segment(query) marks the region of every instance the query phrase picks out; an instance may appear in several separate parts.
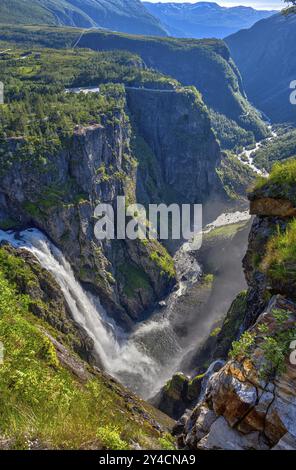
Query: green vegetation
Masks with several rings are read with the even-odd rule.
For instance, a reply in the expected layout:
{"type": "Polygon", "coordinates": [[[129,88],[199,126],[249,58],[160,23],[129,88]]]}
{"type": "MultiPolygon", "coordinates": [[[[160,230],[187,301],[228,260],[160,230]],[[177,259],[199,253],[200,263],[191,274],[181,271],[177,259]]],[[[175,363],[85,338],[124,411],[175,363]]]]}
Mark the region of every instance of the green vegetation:
{"type": "Polygon", "coordinates": [[[247,291],[241,291],[237,296],[232,303],[228,311],[225,319],[222,326],[218,332],[217,339],[217,343],[215,351],[215,357],[226,358],[231,348],[233,341],[239,336],[239,332],[246,313],[247,306],[246,302],[247,296],[247,291]]]}
{"type": "Polygon", "coordinates": [[[291,341],[296,338],[296,329],[291,327],[289,320],[290,314],[289,310],[278,308],[274,308],[270,311],[276,325],[272,326],[268,323],[261,322],[256,328],[251,331],[246,331],[241,337],[239,341],[233,342],[230,354],[230,358],[235,359],[251,359],[255,347],[262,349],[264,360],[260,367],[259,373],[262,379],[268,381],[272,380],[276,375],[284,372],[286,368],[286,360],[290,347],[291,341]]]}
{"type": "Polygon", "coordinates": [[[128,297],[132,298],[136,294],[138,290],[143,289],[145,290],[150,289],[150,285],[148,276],[143,270],[136,266],[129,263],[129,264],[125,263],[119,267],[119,271],[122,276],[124,287],[124,292],[128,297]]]}
{"type": "Polygon", "coordinates": [[[270,171],[274,163],[278,161],[283,161],[292,158],[296,156],[296,130],[288,130],[282,133],[279,129],[277,132],[279,136],[275,139],[265,141],[262,145],[254,154],[254,163],[258,168],[262,168],[268,171],[270,171]]]}
{"type": "Polygon", "coordinates": [[[221,331],[221,327],[217,327],[213,329],[210,334],[210,337],[214,337],[218,336],[218,335],[221,331]]]}
{"type": "MultiPolygon", "coordinates": [[[[176,87],[177,82],[153,71],[141,68],[142,64],[137,56],[124,52],[97,53],[89,51],[71,51],[43,50],[29,51],[27,57],[25,50],[13,50],[9,55],[0,61],[0,73],[1,79],[5,84],[5,104],[2,108],[0,124],[0,136],[24,136],[31,139],[31,145],[36,145],[35,141],[43,136],[51,141],[50,145],[58,143],[60,137],[68,136],[76,124],[101,123],[102,115],[114,112],[122,107],[124,99],[122,86],[109,83],[124,83],[130,86],[153,86],[157,88],[176,87]],[[89,86],[96,86],[101,85],[99,94],[83,94],[65,93],[65,88],[89,86]]],[[[43,142],[45,149],[47,145],[43,142]]]]}
{"type": "Polygon", "coordinates": [[[262,378],[269,380],[277,374],[280,374],[284,372],[286,368],[285,362],[290,348],[291,341],[296,339],[296,329],[290,327],[288,320],[289,320],[289,312],[286,310],[275,308],[271,312],[276,324],[274,331],[270,333],[267,325],[263,324],[257,326],[263,342],[260,345],[264,353],[265,362],[260,371],[262,378]]]}
{"type": "Polygon", "coordinates": [[[165,384],[164,389],[168,394],[174,394],[175,391],[178,390],[182,389],[187,380],[186,376],[182,373],[181,372],[179,373],[175,373],[171,379],[165,384]]]}
{"type": "Polygon", "coordinates": [[[150,257],[151,259],[161,271],[161,274],[166,275],[170,278],[175,278],[176,274],[176,272],[173,259],[167,251],[161,244],[156,244],[155,242],[155,247],[154,251],[151,252],[150,257]]]}
{"type": "Polygon", "coordinates": [[[230,198],[234,200],[236,199],[245,198],[247,188],[248,188],[254,183],[256,175],[250,168],[239,161],[237,157],[232,154],[226,151],[223,155],[220,165],[216,170],[219,177],[222,183],[227,194],[230,198]]]}
{"type": "Polygon", "coordinates": [[[210,232],[204,234],[203,237],[205,242],[216,240],[230,239],[234,237],[241,229],[245,228],[246,224],[246,221],[242,222],[240,222],[226,225],[212,229],[210,232]]]}
{"type": "Polygon", "coordinates": [[[176,447],[174,443],[174,440],[170,434],[165,434],[164,437],[159,438],[159,442],[161,446],[161,448],[168,451],[172,450],[176,450],[176,447]]]}
{"type": "MultiPolygon", "coordinates": [[[[205,39],[201,40],[137,36],[98,30],[91,30],[84,33],[79,44],[79,48],[88,48],[107,51],[114,50],[128,51],[141,57],[147,66],[152,67],[158,71],[175,79],[183,85],[192,85],[200,91],[206,104],[220,114],[224,114],[231,120],[236,122],[238,126],[253,134],[258,141],[268,135],[268,131],[259,114],[248,102],[241,88],[239,73],[230,58],[228,49],[223,41],[214,39],[205,39]],[[210,75],[207,70],[213,70],[210,75]],[[217,95],[217,86],[219,86],[219,92],[217,95]]],[[[78,30],[63,28],[50,28],[34,26],[30,27],[16,27],[8,26],[0,34],[0,40],[9,44],[23,43],[29,48],[40,47],[71,47],[82,32],[78,30]]],[[[234,139],[239,139],[241,131],[236,128],[234,139]]]]}
{"type": "Polygon", "coordinates": [[[267,247],[265,256],[264,256],[260,266],[262,270],[268,274],[269,278],[280,281],[286,280],[286,282],[292,282],[296,275],[296,219],[294,219],[288,223],[287,227],[284,232],[278,231],[269,241],[267,247]]]}
{"type": "Polygon", "coordinates": [[[255,144],[255,139],[254,135],[251,131],[247,131],[241,127],[234,121],[228,118],[224,115],[218,113],[210,109],[210,115],[213,128],[221,145],[222,149],[227,150],[231,150],[235,151],[247,146],[255,144]]]}
{"type": "Polygon", "coordinates": [[[282,199],[287,199],[296,205],[296,194],[295,190],[296,172],[296,159],[292,159],[282,163],[278,162],[273,165],[272,170],[268,178],[258,178],[254,188],[255,192],[259,192],[263,194],[267,197],[277,198],[282,199]]]}
{"type": "MultiPolygon", "coordinates": [[[[1,176],[11,169],[11,165],[19,161],[27,173],[33,176],[34,172],[53,175],[59,163],[58,159],[63,149],[71,148],[76,126],[96,125],[116,129],[121,120],[129,129],[129,119],[126,113],[126,97],[124,85],[131,86],[146,86],[158,88],[174,88],[179,86],[176,81],[143,66],[142,60],[134,54],[126,52],[97,52],[86,50],[68,50],[40,49],[28,50],[13,48],[0,57],[0,76],[5,85],[5,104],[1,107],[0,124],[0,150],[1,176]],[[99,86],[99,93],[82,93],[66,92],[66,89],[85,86],[99,86]]],[[[66,204],[78,204],[88,199],[73,180],[44,187],[36,188],[36,193],[23,202],[23,208],[33,218],[40,218],[52,208],[66,204]]],[[[97,169],[98,179],[107,184],[110,179],[122,182],[127,191],[134,194],[134,182],[127,178],[127,174],[136,163],[130,156],[128,147],[123,157],[123,165],[128,171],[119,171],[110,164],[107,169],[104,165],[97,169]]],[[[57,173],[56,180],[60,178],[57,173]]]]}
{"type": "Polygon", "coordinates": [[[208,273],[208,274],[203,275],[202,279],[202,283],[206,285],[211,285],[214,281],[215,278],[213,274],[208,273]]]}
{"type": "Polygon", "coordinates": [[[18,23],[23,24],[31,24],[35,23],[44,24],[56,24],[56,20],[53,14],[47,9],[42,6],[38,0],[2,0],[1,2],[0,13],[1,23],[14,24],[18,23]]]}
{"type": "MultiPolygon", "coordinates": [[[[46,332],[48,327],[30,313],[29,307],[31,300],[29,296],[19,292],[16,286],[6,276],[9,271],[8,264],[17,268],[17,274],[9,272],[11,276],[21,276],[26,268],[21,261],[8,259],[1,255],[0,270],[0,339],[4,345],[5,351],[4,361],[0,368],[0,395],[1,437],[8,439],[10,448],[21,449],[29,449],[35,445],[52,449],[95,448],[128,449],[137,441],[143,448],[166,448],[166,443],[159,440],[168,438],[153,428],[153,421],[156,417],[152,407],[135,398],[135,410],[130,406],[130,402],[126,401],[119,385],[111,384],[103,375],[96,373],[87,365],[80,364],[85,370],[85,379],[79,379],[61,361],[50,338],[46,332]],[[141,413],[146,413],[147,419],[143,418],[141,413]]],[[[72,363],[80,360],[69,350],[72,355],[72,363]]]]}
{"type": "Polygon", "coordinates": [[[245,358],[250,358],[251,356],[252,348],[255,344],[255,340],[256,336],[254,332],[252,332],[246,331],[241,337],[238,341],[234,341],[232,344],[232,349],[229,354],[230,358],[234,359],[245,358]]]}
{"type": "Polygon", "coordinates": [[[129,448],[128,444],[124,441],[122,440],[120,436],[120,432],[119,428],[116,427],[114,428],[109,425],[105,426],[98,429],[97,436],[103,444],[105,449],[116,450],[128,450],[129,448]]]}
{"type": "Polygon", "coordinates": [[[39,24],[58,25],[62,24],[72,26],[76,26],[88,28],[98,25],[103,28],[107,28],[118,31],[125,31],[137,34],[138,33],[160,35],[166,35],[165,31],[155,17],[149,14],[142,4],[134,0],[115,0],[108,2],[101,0],[1,0],[0,11],[1,23],[16,24],[39,24]]]}

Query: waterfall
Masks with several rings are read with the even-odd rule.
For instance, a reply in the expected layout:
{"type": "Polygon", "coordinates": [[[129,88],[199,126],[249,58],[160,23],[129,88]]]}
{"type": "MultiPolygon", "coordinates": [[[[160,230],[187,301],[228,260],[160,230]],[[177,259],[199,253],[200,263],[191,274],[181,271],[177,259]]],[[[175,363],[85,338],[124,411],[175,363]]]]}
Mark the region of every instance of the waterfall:
{"type": "MultiPolygon", "coordinates": [[[[179,280],[178,288],[169,294],[164,305],[156,309],[148,320],[137,325],[132,333],[127,334],[107,315],[98,298],[86,291],[76,279],[72,269],[60,250],[38,229],[28,229],[21,232],[5,231],[0,230],[0,240],[9,242],[12,246],[27,250],[35,256],[43,267],[53,275],[61,289],[73,318],[87,333],[94,342],[95,349],[105,370],[133,391],[145,398],[153,397],[172,376],[183,368],[185,358],[202,344],[202,340],[208,336],[217,319],[217,311],[221,315],[220,308],[205,308],[200,304],[198,287],[202,272],[194,254],[190,250],[190,244],[183,244],[174,257],[179,280]]],[[[205,233],[217,227],[249,218],[248,212],[237,212],[220,215],[217,220],[205,227],[205,233]]]]}
{"type": "Polygon", "coordinates": [[[108,316],[97,298],[85,291],[75,278],[72,268],[61,252],[43,233],[36,229],[29,229],[18,233],[0,231],[0,241],[6,241],[16,248],[21,248],[29,251],[36,257],[42,266],[52,274],[59,285],[75,321],[82,326],[94,342],[95,348],[106,371],[136,392],[146,397],[153,395],[170,377],[174,372],[176,358],[179,352],[178,339],[171,329],[169,320],[161,317],[157,320],[152,320],[141,325],[129,336],[120,329],[108,316]]]}

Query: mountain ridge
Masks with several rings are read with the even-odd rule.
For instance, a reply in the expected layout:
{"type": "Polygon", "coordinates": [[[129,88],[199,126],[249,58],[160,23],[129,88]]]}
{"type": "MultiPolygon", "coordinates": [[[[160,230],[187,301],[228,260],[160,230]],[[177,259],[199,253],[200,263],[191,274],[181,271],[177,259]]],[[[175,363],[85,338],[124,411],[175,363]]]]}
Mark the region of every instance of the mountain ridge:
{"type": "Polygon", "coordinates": [[[166,32],[162,27],[157,19],[152,16],[145,8],[139,0],[114,0],[110,1],[102,0],[2,0],[0,6],[0,13],[1,23],[14,24],[42,24],[74,26],[88,28],[95,27],[95,26],[129,33],[165,36],[166,32]]]}
{"type": "Polygon", "coordinates": [[[153,3],[145,1],[143,3],[150,13],[160,20],[170,35],[178,37],[191,37],[196,38],[211,37],[222,38],[244,28],[250,27],[259,20],[268,16],[274,13],[273,11],[263,10],[256,10],[250,7],[239,6],[233,7],[224,7],[215,2],[177,3],[173,2],[165,3],[153,3]]]}
{"type": "Polygon", "coordinates": [[[285,14],[280,13],[256,23],[252,28],[241,31],[225,39],[233,57],[241,73],[246,91],[251,101],[269,117],[275,122],[296,122],[295,106],[290,103],[290,83],[296,78],[296,67],[294,57],[295,52],[293,45],[296,41],[296,18],[295,9],[286,10],[285,14]]]}

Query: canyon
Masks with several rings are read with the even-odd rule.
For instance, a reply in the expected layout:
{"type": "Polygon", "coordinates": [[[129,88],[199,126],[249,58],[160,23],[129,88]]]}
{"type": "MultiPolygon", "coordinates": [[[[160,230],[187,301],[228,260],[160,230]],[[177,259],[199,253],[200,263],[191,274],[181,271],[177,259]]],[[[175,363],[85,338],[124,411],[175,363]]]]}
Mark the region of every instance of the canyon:
{"type": "Polygon", "coordinates": [[[295,198],[293,161],[287,160],[282,169],[276,165],[269,174],[257,168],[253,153],[279,137],[247,99],[240,75],[224,42],[213,40],[192,41],[161,38],[145,38],[92,30],[82,35],[72,50],[65,45],[73,39],[73,29],[32,27],[20,27],[15,41],[15,27],[7,27],[0,39],[12,44],[12,51],[0,61],[0,68],[7,83],[6,94],[9,104],[1,115],[0,244],[0,305],[3,312],[0,330],[9,360],[3,369],[3,394],[13,392],[23,411],[29,409],[36,417],[23,420],[21,412],[17,419],[20,432],[10,432],[13,403],[9,400],[0,432],[0,447],[50,448],[157,449],[248,449],[295,448],[295,371],[286,358],[295,327],[294,258],[288,250],[294,235],[295,198]],[[196,251],[192,240],[96,240],[94,229],[96,223],[95,208],[100,203],[110,204],[116,210],[117,196],[125,196],[127,203],[203,204],[202,246],[196,251]],[[82,435],[61,428],[66,419],[70,430],[79,428],[82,435]],[[224,149],[222,134],[232,144],[224,149]],[[16,342],[16,354],[10,347],[16,342]],[[31,50],[20,48],[20,42],[31,50]],[[55,422],[50,429],[47,420],[55,422]]]}

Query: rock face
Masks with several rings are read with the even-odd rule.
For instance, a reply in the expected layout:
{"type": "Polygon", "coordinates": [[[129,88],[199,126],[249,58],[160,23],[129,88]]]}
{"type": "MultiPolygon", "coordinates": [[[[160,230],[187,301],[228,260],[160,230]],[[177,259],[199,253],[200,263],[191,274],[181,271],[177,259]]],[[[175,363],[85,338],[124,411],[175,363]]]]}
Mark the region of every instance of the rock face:
{"type": "MultiPolygon", "coordinates": [[[[160,90],[128,89],[127,94],[128,107],[134,117],[139,134],[149,146],[155,158],[155,185],[163,201],[183,203],[200,203],[205,201],[211,196],[223,196],[221,184],[216,173],[213,169],[219,165],[221,157],[220,149],[212,131],[210,119],[206,109],[198,94],[188,89],[182,93],[169,90],[160,90]],[[156,116],[152,121],[151,116],[156,116]]],[[[155,194],[149,194],[149,183],[147,186],[147,171],[141,172],[141,165],[139,171],[140,180],[138,190],[138,199],[144,199],[142,192],[148,191],[150,200],[155,199],[155,194]]]]}
{"type": "Polygon", "coordinates": [[[195,377],[192,381],[182,373],[177,373],[172,378],[152,401],[153,405],[174,419],[178,419],[185,411],[189,407],[193,407],[198,396],[200,395],[203,377],[195,377]]]}
{"type": "Polygon", "coordinates": [[[261,188],[255,189],[249,196],[251,213],[256,215],[252,227],[249,237],[248,249],[244,258],[243,263],[244,270],[249,289],[247,297],[247,313],[244,320],[243,329],[250,327],[256,320],[258,316],[266,306],[271,295],[279,293],[294,299],[294,285],[293,276],[287,275],[277,280],[271,277],[264,265],[264,259],[268,253],[270,240],[278,233],[283,233],[286,229],[289,223],[295,215],[294,192],[293,188],[286,191],[286,197],[283,199],[283,186],[278,184],[268,183],[261,188]]]}
{"type": "Polygon", "coordinates": [[[180,446],[195,449],[258,449],[263,450],[273,448],[277,449],[287,447],[295,449],[296,445],[296,399],[295,395],[296,383],[296,367],[289,362],[289,355],[286,355],[280,368],[278,362],[274,369],[270,363],[271,358],[266,345],[266,336],[270,335],[274,337],[281,332],[281,339],[292,331],[296,334],[296,304],[286,301],[281,295],[272,299],[265,312],[261,314],[256,323],[250,331],[253,341],[248,351],[241,352],[236,357],[226,363],[222,369],[212,376],[208,385],[204,401],[200,402],[190,416],[185,419],[184,427],[176,427],[180,446]],[[284,318],[279,322],[279,311],[284,318]]]}
{"type": "Polygon", "coordinates": [[[19,157],[19,152],[26,142],[21,138],[7,140],[7,154],[12,155],[9,166],[5,155],[1,157],[3,161],[0,189],[0,223],[7,228],[20,228],[36,226],[47,234],[62,251],[71,264],[79,280],[100,297],[102,303],[109,313],[124,327],[129,327],[146,312],[170,290],[175,281],[175,273],[172,259],[160,243],[153,241],[145,243],[141,241],[117,240],[99,242],[94,235],[94,227],[97,220],[94,216],[95,207],[100,202],[109,203],[116,209],[116,196],[126,196],[127,202],[136,202],[137,194],[140,201],[158,202],[160,197],[163,203],[168,192],[190,202],[200,201],[202,191],[208,197],[219,188],[219,182],[216,178],[216,165],[220,157],[220,150],[211,129],[207,113],[194,91],[181,89],[170,93],[146,92],[129,92],[128,109],[126,105],[114,111],[111,118],[102,116],[101,123],[85,127],[77,126],[72,135],[57,151],[48,151],[46,162],[41,162],[34,158],[19,157]],[[141,140],[149,151],[147,160],[136,139],[141,140]],[[154,181],[159,193],[146,183],[145,178],[154,181]],[[171,129],[162,116],[171,116],[171,129]],[[182,147],[178,140],[189,143],[182,147]],[[128,111],[131,116],[132,126],[128,118],[128,111]],[[145,111],[140,112],[141,106],[145,106],[145,111]],[[184,156],[180,155],[185,148],[184,156]]]}
{"type": "Polygon", "coordinates": [[[199,402],[195,409],[184,417],[175,429],[180,447],[195,449],[296,449],[296,367],[291,361],[291,349],[296,338],[296,315],[294,265],[291,258],[288,272],[284,270],[281,277],[273,276],[268,267],[269,259],[272,255],[272,244],[275,237],[284,233],[292,218],[291,207],[294,207],[294,194],[292,186],[290,192],[285,188],[286,200],[280,197],[283,188],[278,192],[271,182],[267,181],[262,188],[258,188],[250,195],[252,212],[259,213],[253,222],[249,238],[248,249],[243,262],[245,274],[249,290],[236,299],[230,310],[220,333],[216,353],[223,355],[230,346],[222,335],[233,335],[228,329],[228,323],[232,323],[234,332],[240,339],[233,344],[229,360],[209,381],[205,395],[201,395],[199,402]]]}

